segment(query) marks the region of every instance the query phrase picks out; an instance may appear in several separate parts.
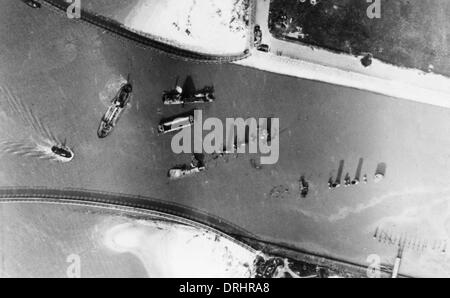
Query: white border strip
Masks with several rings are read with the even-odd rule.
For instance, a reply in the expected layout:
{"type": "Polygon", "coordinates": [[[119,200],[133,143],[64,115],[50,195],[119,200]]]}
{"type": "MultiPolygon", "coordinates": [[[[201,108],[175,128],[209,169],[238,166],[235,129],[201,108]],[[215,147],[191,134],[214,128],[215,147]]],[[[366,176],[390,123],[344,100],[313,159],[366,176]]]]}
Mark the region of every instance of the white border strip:
{"type": "MultiPolygon", "coordinates": [[[[278,56],[274,54],[261,52],[255,50],[250,57],[240,61],[232,62],[236,64],[266,71],[310,80],[319,81],[342,86],[364,90],[392,97],[399,98],[446,108],[450,108],[450,79],[438,75],[430,74],[425,74],[422,76],[429,76],[425,83],[430,82],[431,76],[435,77],[433,81],[437,84],[436,88],[425,87],[421,84],[396,80],[392,76],[391,72],[388,78],[382,78],[352,71],[346,70],[282,56],[278,56]]],[[[418,73],[414,70],[402,70],[399,74],[404,71],[412,73],[418,73]]]]}

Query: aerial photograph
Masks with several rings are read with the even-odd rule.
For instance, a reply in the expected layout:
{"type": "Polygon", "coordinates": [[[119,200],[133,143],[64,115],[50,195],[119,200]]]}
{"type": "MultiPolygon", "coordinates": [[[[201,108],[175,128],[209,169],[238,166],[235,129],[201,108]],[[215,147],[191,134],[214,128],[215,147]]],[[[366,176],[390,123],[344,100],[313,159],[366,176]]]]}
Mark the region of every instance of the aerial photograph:
{"type": "Polygon", "coordinates": [[[262,295],[275,291],[271,282],[282,278],[292,284],[296,278],[450,278],[450,11],[449,0],[2,0],[0,15],[0,249],[0,278],[146,278],[180,280],[173,291],[209,295],[228,293],[258,293],[262,295]]]}

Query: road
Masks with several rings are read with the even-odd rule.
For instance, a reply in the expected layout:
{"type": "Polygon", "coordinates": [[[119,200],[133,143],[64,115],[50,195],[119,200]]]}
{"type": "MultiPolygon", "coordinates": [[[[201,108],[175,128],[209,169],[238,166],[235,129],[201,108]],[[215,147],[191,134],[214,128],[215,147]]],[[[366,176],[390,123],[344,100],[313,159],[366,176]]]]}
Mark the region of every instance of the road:
{"type": "Polygon", "coordinates": [[[223,219],[266,240],[365,265],[367,257],[374,253],[380,255],[384,263],[393,264],[397,250],[391,245],[380,243],[372,238],[377,227],[395,235],[417,239],[429,243],[426,251],[406,250],[400,273],[415,276],[450,276],[446,254],[438,246],[448,240],[450,228],[449,203],[450,160],[448,150],[450,146],[450,111],[443,108],[396,99],[348,88],[273,74],[235,65],[194,64],[138,47],[95,28],[66,19],[46,9],[34,10],[17,1],[7,0],[0,12],[0,87],[0,116],[4,124],[0,129],[0,139],[7,141],[26,142],[32,137],[38,140],[40,131],[26,124],[26,107],[30,108],[35,118],[61,140],[66,139],[77,155],[71,163],[61,164],[4,152],[0,160],[0,187],[45,187],[51,189],[77,188],[154,198],[201,210],[215,217],[223,219]],[[160,118],[181,112],[182,108],[166,108],[161,103],[161,91],[173,86],[177,77],[183,78],[192,74],[198,87],[210,84],[216,85],[217,103],[204,107],[205,117],[279,117],[281,122],[280,159],[276,165],[254,170],[247,155],[211,162],[207,171],[195,177],[173,182],[167,181],[167,172],[172,166],[190,161],[190,156],[172,154],[170,146],[171,136],[157,136],[156,127],[160,118]],[[98,140],[96,133],[100,120],[121,79],[131,73],[134,88],[132,105],[123,116],[112,135],[104,140],[98,140]],[[353,176],[360,158],[364,159],[363,172],[369,176],[369,184],[329,191],[327,182],[331,175],[335,176],[341,159],[345,161],[343,172],[353,176]],[[386,177],[381,183],[373,183],[373,176],[378,163],[387,164],[386,177]],[[299,179],[303,174],[310,183],[310,192],[307,198],[299,198],[299,179]]]}

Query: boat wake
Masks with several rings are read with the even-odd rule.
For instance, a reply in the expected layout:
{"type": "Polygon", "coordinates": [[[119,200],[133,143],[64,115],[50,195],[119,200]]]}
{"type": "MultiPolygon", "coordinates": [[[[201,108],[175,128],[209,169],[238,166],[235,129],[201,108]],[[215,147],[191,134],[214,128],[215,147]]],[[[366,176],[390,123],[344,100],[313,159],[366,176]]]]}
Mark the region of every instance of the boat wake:
{"type": "Polygon", "coordinates": [[[16,155],[26,157],[32,157],[45,160],[63,162],[67,162],[71,160],[55,153],[55,148],[67,148],[65,142],[61,142],[55,135],[33,112],[28,106],[23,103],[21,99],[12,92],[8,87],[0,85],[0,95],[1,103],[7,103],[4,107],[9,113],[15,124],[15,129],[19,128],[20,132],[12,130],[7,133],[11,136],[4,137],[0,144],[0,153],[16,155]]]}

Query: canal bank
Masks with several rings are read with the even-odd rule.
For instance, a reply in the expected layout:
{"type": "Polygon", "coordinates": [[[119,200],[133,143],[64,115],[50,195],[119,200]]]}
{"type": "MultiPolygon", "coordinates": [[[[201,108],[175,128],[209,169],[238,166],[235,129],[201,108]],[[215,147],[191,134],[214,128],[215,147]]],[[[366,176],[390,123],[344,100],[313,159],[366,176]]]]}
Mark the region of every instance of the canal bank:
{"type": "MultiPolygon", "coordinates": [[[[57,136],[73,148],[76,157],[69,163],[64,164],[3,152],[0,161],[0,182],[2,187],[43,187],[47,189],[77,188],[155,198],[203,211],[232,223],[269,242],[289,244],[293,247],[365,266],[369,255],[378,254],[384,263],[392,264],[396,256],[396,247],[373,238],[376,227],[397,235],[407,234],[430,242],[447,240],[449,178],[447,149],[450,145],[448,119],[450,115],[447,109],[339,86],[275,74],[233,64],[217,65],[191,63],[146,50],[95,28],[57,16],[47,10],[32,10],[19,1],[7,0],[5,7],[1,12],[0,43],[0,82],[4,91],[0,94],[1,110],[0,117],[5,124],[0,131],[2,141],[27,141],[38,133],[22,122],[23,109],[15,110],[7,105],[12,102],[20,102],[57,136]],[[205,115],[221,119],[243,117],[267,118],[276,117],[280,119],[280,161],[275,165],[255,169],[250,161],[256,156],[231,157],[211,162],[207,171],[195,177],[173,182],[167,180],[167,171],[176,165],[191,162],[191,156],[173,154],[171,150],[171,136],[157,136],[157,126],[162,118],[185,112],[184,107],[164,107],[161,99],[162,91],[172,89],[177,77],[183,79],[190,75],[198,86],[215,85],[217,101],[203,108],[205,115]],[[102,116],[118,90],[109,87],[128,75],[132,76],[134,93],[131,105],[110,137],[100,141],[96,133],[102,116]],[[361,158],[365,160],[362,170],[370,178],[368,183],[333,191],[328,188],[328,179],[336,177],[341,160],[344,160],[343,173],[353,175],[361,158]],[[378,184],[373,179],[379,162],[388,165],[385,179],[378,184]],[[303,175],[309,182],[309,194],[305,199],[300,196],[299,181],[303,175]]],[[[447,256],[429,246],[426,251],[408,250],[403,254],[401,273],[416,276],[448,276],[447,256]]]]}

